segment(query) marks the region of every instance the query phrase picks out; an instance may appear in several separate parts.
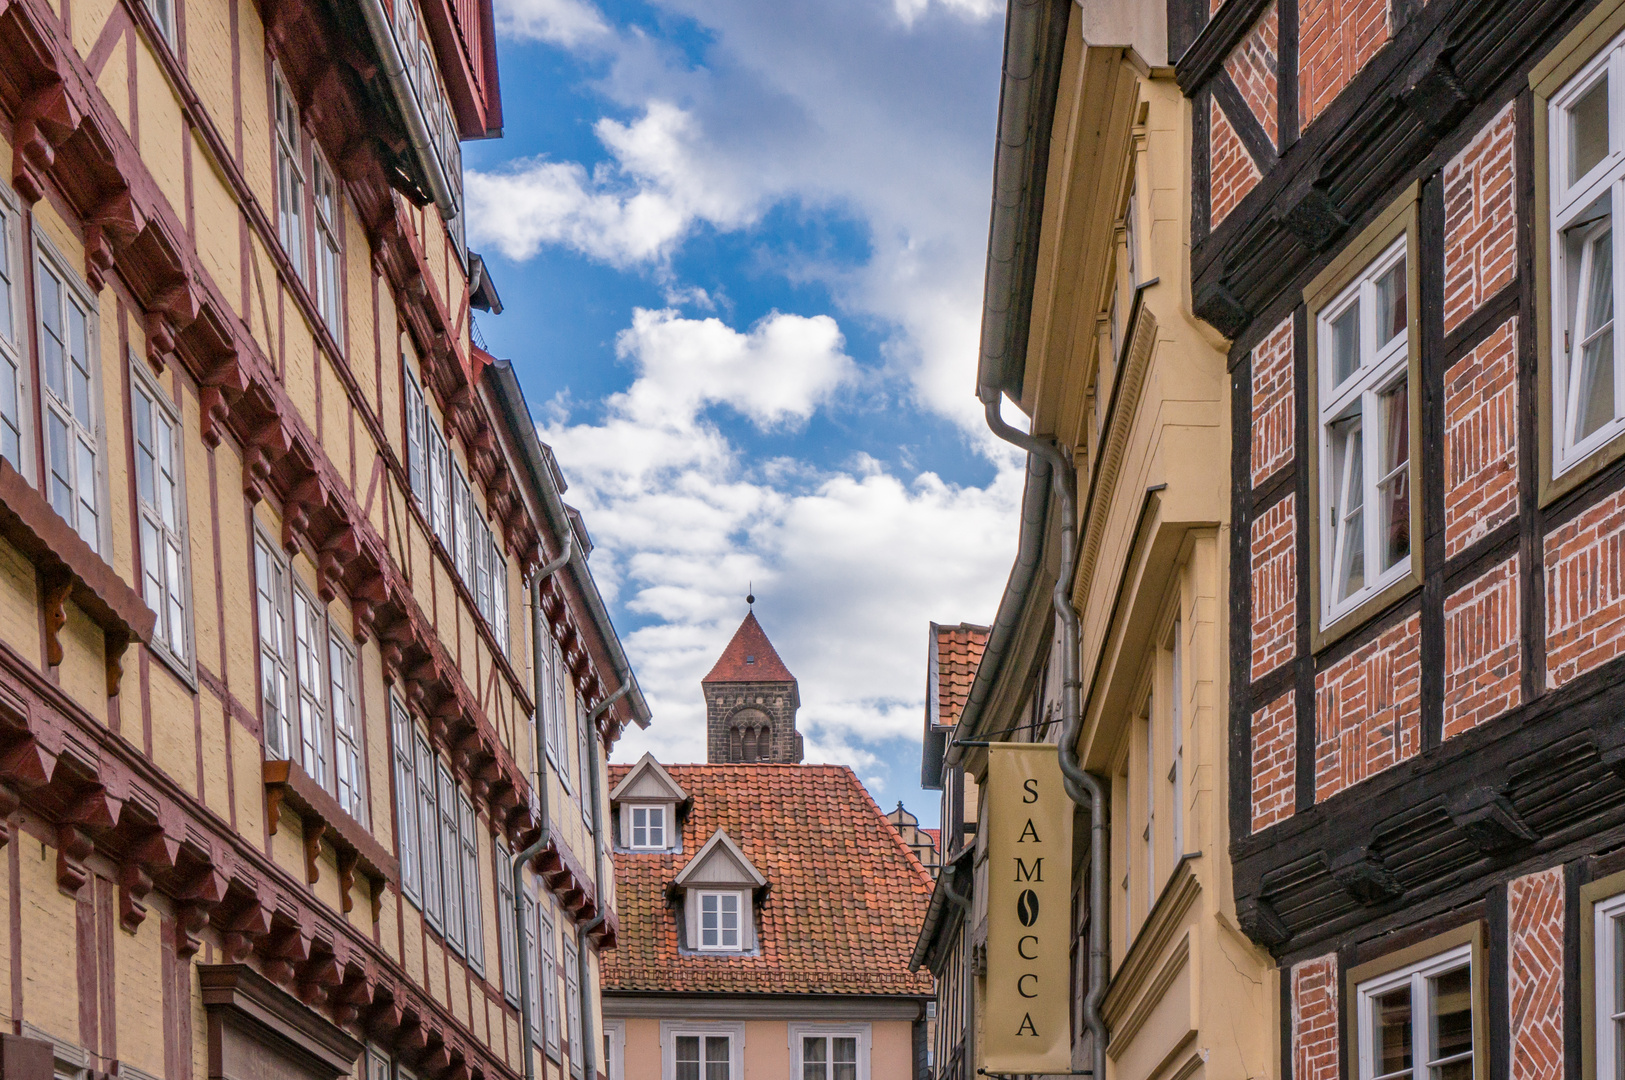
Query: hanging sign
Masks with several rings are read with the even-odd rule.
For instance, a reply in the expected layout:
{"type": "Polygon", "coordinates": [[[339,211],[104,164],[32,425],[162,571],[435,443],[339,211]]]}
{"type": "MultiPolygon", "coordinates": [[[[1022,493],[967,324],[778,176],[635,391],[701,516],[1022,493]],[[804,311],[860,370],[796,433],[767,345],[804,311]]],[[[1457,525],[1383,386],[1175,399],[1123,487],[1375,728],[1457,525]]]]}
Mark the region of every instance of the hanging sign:
{"type": "Polygon", "coordinates": [[[1044,744],[996,743],[989,747],[987,841],[988,921],[987,954],[987,1008],[984,1029],[984,1067],[988,1073],[1036,1074],[1070,1071],[1069,938],[1073,805],[1064,788],[1056,746],[1044,744]]]}

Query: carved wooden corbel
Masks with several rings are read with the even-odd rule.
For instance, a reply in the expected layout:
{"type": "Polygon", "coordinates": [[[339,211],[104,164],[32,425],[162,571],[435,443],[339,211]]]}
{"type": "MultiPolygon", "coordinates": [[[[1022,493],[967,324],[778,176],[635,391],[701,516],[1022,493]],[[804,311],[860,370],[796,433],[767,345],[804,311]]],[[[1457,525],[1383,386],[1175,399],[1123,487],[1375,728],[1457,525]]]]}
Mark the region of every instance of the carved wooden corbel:
{"type": "Polygon", "coordinates": [[[60,890],[69,896],[76,896],[89,877],[89,872],[83,862],[94,852],[94,843],[88,834],[75,825],[63,824],[58,826],[56,835],[58,852],[56,878],[60,890]]]}
{"type": "Polygon", "coordinates": [[[354,904],[352,894],[356,877],[355,873],[359,858],[359,852],[350,848],[335,848],[339,876],[342,910],[347,913],[353,910],[354,904]]]}
{"type": "Polygon", "coordinates": [[[145,920],[148,910],[144,901],[153,888],[153,879],[138,862],[128,861],[120,864],[118,874],[119,896],[119,921],[122,928],[134,934],[145,920]]]}
{"type": "Polygon", "coordinates": [[[269,480],[273,461],[278,460],[287,454],[291,447],[291,439],[287,428],[280,417],[274,417],[250,437],[245,454],[243,477],[243,492],[255,504],[269,496],[269,480]]]}
{"type": "Polygon", "coordinates": [[[303,822],[303,846],[308,884],[314,885],[319,879],[321,842],[328,829],[327,823],[315,819],[307,818],[303,822]]]}
{"type": "Polygon", "coordinates": [[[43,197],[46,186],[45,177],[55,162],[55,151],[79,126],[81,118],[70,100],[63,82],[59,79],[47,83],[24,100],[15,115],[12,134],[13,156],[12,187],[31,205],[43,197]]]}
{"type": "Polygon", "coordinates": [[[122,676],[124,672],[122,659],[131,641],[130,635],[126,632],[110,629],[105,632],[105,656],[106,692],[108,697],[117,697],[120,691],[122,676]]]}
{"type": "Polygon", "coordinates": [[[294,486],[285,503],[282,522],[282,543],[286,552],[291,555],[297,552],[310,524],[312,515],[327,505],[328,495],[319,473],[313,473],[294,486]]]}
{"type": "Polygon", "coordinates": [[[58,666],[63,662],[64,652],[60,635],[67,621],[65,605],[72,588],[72,577],[65,569],[42,574],[43,581],[42,596],[44,611],[47,663],[52,667],[58,666]]]}
{"type": "Polygon", "coordinates": [[[13,832],[13,826],[11,818],[20,805],[20,798],[17,792],[10,784],[0,783],[0,849],[12,840],[13,832]]]}

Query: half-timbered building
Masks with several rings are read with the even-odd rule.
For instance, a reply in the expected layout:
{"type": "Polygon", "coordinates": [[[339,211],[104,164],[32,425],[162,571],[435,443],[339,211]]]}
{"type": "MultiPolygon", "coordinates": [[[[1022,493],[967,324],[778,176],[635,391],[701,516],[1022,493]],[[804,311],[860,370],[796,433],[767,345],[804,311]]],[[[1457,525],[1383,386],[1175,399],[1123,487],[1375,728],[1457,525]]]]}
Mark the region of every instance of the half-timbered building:
{"type": "Polygon", "coordinates": [[[0,1069],[9,1077],[249,1077],[466,1080],[603,1073],[596,956],[617,933],[602,827],[603,757],[624,724],[649,717],[593,582],[556,462],[538,440],[512,368],[470,344],[471,307],[500,311],[496,290],[464,240],[459,141],[501,133],[491,4],[470,0],[7,0],[0,5],[0,352],[0,912],[0,1069]]]}
{"type": "Polygon", "coordinates": [[[1176,79],[1191,103],[1191,293],[1196,311],[1231,340],[1230,833],[1239,920],[1277,964],[1280,1076],[1619,1077],[1625,978],[1625,729],[1618,724],[1625,625],[1625,385],[1613,317],[1624,280],[1611,213],[1625,195],[1625,6],[1612,0],[1174,0],[1167,15],[1176,79]]]}

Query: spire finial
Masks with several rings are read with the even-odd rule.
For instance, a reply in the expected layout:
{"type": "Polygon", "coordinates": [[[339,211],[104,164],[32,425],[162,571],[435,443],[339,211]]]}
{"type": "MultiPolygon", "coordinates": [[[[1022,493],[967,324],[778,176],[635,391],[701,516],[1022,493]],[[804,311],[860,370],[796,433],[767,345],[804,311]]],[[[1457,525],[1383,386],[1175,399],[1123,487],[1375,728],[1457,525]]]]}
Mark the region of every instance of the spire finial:
{"type": "Polygon", "coordinates": [[[746,600],[749,609],[753,610],[753,607],[755,598],[753,594],[753,582],[749,584],[746,600]]]}

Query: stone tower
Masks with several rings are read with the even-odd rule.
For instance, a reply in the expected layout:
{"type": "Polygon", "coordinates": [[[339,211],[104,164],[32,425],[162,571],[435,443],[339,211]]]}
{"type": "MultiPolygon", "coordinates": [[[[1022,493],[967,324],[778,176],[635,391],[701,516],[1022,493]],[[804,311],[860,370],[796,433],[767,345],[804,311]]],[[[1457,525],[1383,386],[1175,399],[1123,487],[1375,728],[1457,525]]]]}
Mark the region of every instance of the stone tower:
{"type": "Polygon", "coordinates": [[[707,708],[709,764],[754,762],[798,764],[803,760],[803,740],[795,725],[799,701],[797,681],[784,665],[753,614],[749,612],[710,673],[701,681],[707,708]]]}

